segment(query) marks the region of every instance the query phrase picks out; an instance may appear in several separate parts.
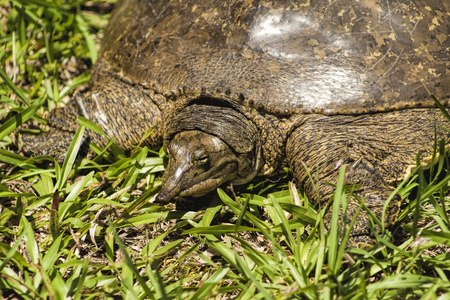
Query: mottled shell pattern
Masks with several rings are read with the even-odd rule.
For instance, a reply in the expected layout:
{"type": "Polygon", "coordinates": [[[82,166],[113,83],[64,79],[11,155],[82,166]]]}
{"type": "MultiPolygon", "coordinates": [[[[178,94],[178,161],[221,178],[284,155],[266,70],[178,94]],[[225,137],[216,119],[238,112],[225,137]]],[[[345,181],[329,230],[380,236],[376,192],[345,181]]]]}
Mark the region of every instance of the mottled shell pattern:
{"type": "Polygon", "coordinates": [[[103,43],[102,56],[123,78],[172,99],[182,96],[194,99],[200,96],[234,100],[260,111],[282,116],[298,113],[357,114],[417,107],[433,107],[432,93],[445,105],[450,104],[450,1],[434,0],[303,0],[299,1],[231,0],[156,0],[152,1],[126,0],[113,14],[103,43]]]}

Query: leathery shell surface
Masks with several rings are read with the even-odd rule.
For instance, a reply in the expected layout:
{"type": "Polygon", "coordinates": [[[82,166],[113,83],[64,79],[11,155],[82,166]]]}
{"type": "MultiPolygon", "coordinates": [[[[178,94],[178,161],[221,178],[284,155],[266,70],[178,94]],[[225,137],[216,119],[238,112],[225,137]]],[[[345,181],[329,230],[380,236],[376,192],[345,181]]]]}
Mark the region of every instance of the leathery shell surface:
{"type": "Polygon", "coordinates": [[[102,56],[123,78],[170,97],[182,95],[193,98],[203,95],[236,100],[247,106],[278,115],[290,115],[296,113],[357,114],[416,107],[434,107],[430,94],[434,95],[446,106],[450,101],[450,2],[439,0],[396,0],[274,1],[255,0],[249,1],[197,0],[178,1],[158,0],[152,1],[126,0],[114,12],[103,43],[102,56]]]}

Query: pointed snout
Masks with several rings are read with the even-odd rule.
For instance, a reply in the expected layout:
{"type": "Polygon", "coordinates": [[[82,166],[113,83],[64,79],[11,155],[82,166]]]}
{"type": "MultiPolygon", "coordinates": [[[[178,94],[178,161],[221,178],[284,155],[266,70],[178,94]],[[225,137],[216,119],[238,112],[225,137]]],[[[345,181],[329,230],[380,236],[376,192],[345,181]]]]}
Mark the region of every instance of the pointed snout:
{"type": "Polygon", "coordinates": [[[160,204],[163,205],[169,203],[177,194],[177,193],[164,190],[166,191],[160,191],[156,196],[154,203],[160,204]]]}
{"type": "Polygon", "coordinates": [[[187,166],[181,165],[176,168],[174,165],[173,161],[169,161],[168,166],[163,176],[162,185],[161,189],[155,199],[155,203],[161,204],[165,204],[169,203],[172,199],[176,197],[181,193],[184,188],[183,186],[183,182],[182,178],[186,171],[187,166]]]}

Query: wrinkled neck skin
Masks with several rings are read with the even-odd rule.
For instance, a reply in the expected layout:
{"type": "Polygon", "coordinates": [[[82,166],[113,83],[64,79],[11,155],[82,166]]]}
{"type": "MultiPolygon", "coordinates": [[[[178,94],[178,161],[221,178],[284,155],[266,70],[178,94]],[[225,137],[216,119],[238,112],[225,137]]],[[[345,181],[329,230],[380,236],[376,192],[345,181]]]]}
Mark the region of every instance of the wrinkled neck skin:
{"type": "MultiPolygon", "coordinates": [[[[218,116],[217,111],[208,107],[198,107],[190,108],[187,113],[195,113],[195,118],[191,116],[189,125],[176,124],[186,129],[175,134],[171,140],[164,146],[169,158],[169,162],[163,177],[163,181],[161,189],[155,200],[156,203],[165,204],[177,197],[200,197],[214,190],[224,183],[243,184],[254,178],[263,164],[261,145],[258,134],[249,135],[255,140],[249,140],[248,132],[242,132],[243,128],[242,124],[236,125],[236,122],[250,122],[233,110],[226,108],[219,108],[227,116],[225,120],[219,116],[218,120],[210,119],[218,116]],[[234,120],[233,115],[240,120],[234,120]],[[226,136],[234,135],[231,139],[226,136]],[[247,145],[252,145],[251,149],[247,145]]],[[[184,116],[179,116],[178,120],[182,120],[184,116]]],[[[256,126],[253,124],[243,124],[249,126],[256,126]]]]}

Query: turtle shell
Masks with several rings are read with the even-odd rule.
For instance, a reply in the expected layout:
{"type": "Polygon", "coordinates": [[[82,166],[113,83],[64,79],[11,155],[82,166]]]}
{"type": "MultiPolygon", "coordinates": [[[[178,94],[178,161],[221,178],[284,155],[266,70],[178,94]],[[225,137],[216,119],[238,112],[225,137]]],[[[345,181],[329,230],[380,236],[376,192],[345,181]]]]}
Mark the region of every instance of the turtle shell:
{"type": "Polygon", "coordinates": [[[358,114],[417,107],[431,107],[435,105],[429,94],[435,95],[444,105],[450,105],[450,2],[439,0],[320,0],[284,1],[245,0],[239,1],[205,0],[167,1],[123,0],[112,15],[102,48],[101,57],[123,78],[176,100],[180,95],[194,99],[201,96],[234,100],[264,112],[280,115],[299,113],[358,114]]]}

